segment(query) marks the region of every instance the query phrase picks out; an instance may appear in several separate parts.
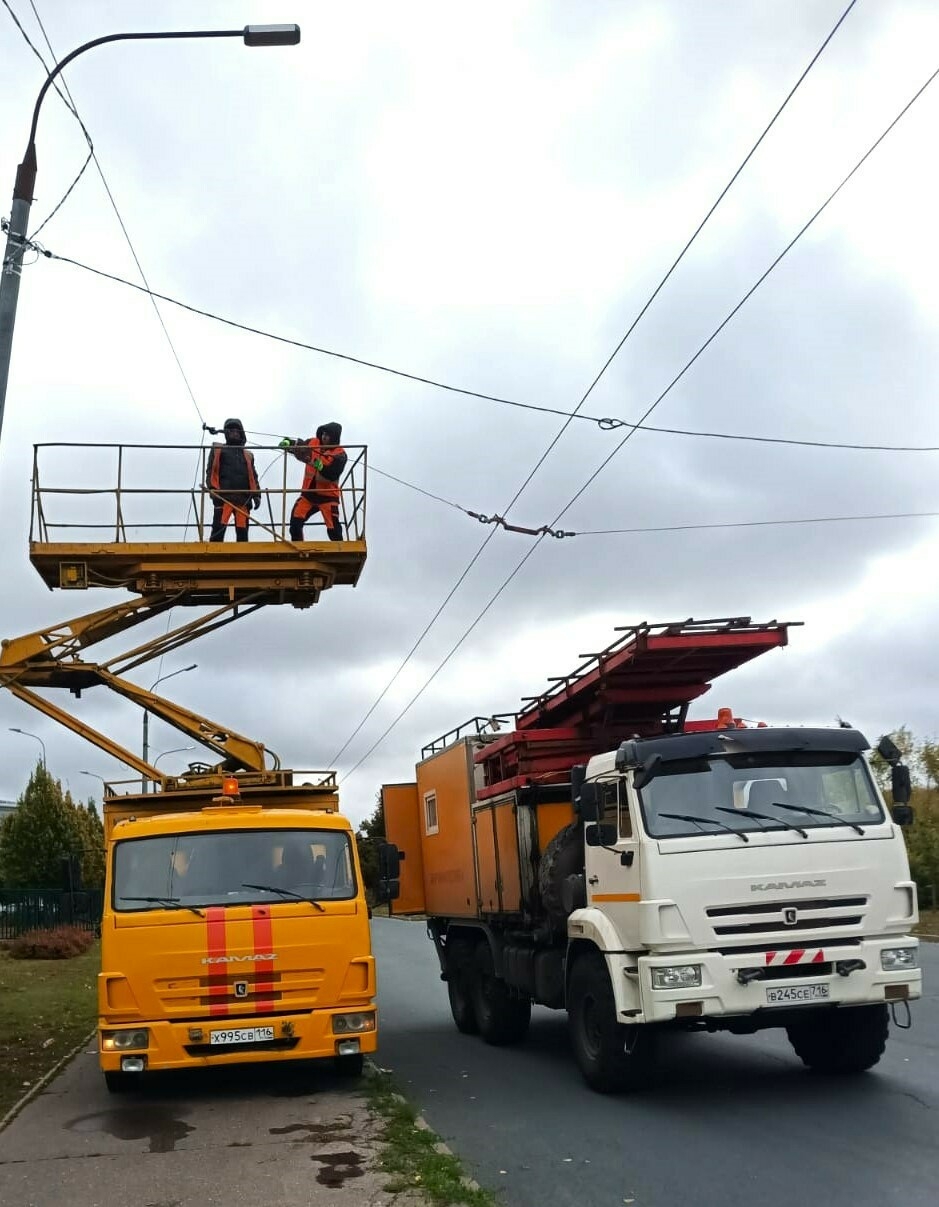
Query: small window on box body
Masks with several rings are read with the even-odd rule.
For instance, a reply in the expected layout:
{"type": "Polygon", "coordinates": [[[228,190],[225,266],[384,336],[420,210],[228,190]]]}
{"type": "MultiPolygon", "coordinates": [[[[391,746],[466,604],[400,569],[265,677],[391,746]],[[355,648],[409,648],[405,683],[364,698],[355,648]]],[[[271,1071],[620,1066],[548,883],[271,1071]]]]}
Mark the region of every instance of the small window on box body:
{"type": "Polygon", "coordinates": [[[424,793],[423,799],[424,803],[425,823],[425,834],[430,836],[439,832],[436,793],[432,791],[424,793]]]}

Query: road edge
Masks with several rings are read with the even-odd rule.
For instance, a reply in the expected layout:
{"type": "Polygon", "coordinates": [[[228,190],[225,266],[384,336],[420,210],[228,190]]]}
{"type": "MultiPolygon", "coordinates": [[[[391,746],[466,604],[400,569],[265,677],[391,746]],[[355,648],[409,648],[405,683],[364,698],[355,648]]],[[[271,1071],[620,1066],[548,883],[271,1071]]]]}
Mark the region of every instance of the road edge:
{"type": "Polygon", "coordinates": [[[96,1029],[92,1029],[72,1050],[67,1053],[35,1083],[29,1089],[8,1111],[0,1120],[0,1133],[6,1128],[29,1102],[39,1094],[42,1090],[58,1073],[65,1066],[77,1056],[82,1050],[96,1035],[96,1029]]]}

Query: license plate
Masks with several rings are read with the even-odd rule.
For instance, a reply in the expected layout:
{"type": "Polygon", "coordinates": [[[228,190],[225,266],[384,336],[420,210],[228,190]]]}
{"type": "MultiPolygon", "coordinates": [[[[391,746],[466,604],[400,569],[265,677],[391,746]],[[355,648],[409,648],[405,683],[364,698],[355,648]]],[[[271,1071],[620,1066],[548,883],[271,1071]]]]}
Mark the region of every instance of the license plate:
{"type": "Polygon", "coordinates": [[[251,1027],[244,1028],[221,1030],[212,1030],[210,1036],[210,1045],[248,1044],[274,1041],[274,1027],[251,1027]]]}
{"type": "Polygon", "coordinates": [[[808,985],[766,988],[766,999],[768,1005],[798,1004],[815,1001],[830,999],[830,989],[828,984],[820,983],[808,985]]]}

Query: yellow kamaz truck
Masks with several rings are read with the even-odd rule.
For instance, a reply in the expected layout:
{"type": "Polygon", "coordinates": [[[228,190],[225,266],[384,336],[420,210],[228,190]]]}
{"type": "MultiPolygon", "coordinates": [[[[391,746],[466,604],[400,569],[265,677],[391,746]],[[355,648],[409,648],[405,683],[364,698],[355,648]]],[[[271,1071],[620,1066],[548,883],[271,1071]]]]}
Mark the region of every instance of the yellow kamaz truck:
{"type": "Polygon", "coordinates": [[[98,997],[100,1059],[109,1090],[122,1091],[150,1071],[265,1061],[330,1058],[342,1072],[360,1074],[365,1053],[375,1051],[377,1035],[374,964],[367,906],[350,822],[340,815],[333,776],[288,772],[247,773],[226,776],[199,766],[158,793],[105,796],[107,870],[98,997]]]}

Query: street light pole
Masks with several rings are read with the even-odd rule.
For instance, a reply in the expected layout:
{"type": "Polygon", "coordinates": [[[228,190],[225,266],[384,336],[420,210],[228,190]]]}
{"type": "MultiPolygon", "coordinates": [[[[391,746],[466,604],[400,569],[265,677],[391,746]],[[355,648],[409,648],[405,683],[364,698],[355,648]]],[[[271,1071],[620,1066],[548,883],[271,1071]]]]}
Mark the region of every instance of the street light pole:
{"type": "MultiPolygon", "coordinates": [[[[142,741],[142,757],[144,762],[149,762],[149,710],[144,707],[143,718],[142,741]]],[[[198,664],[193,664],[161,676],[154,681],[149,690],[153,692],[158,684],[179,674],[188,672],[197,669],[198,664]]],[[[145,775],[142,779],[142,792],[145,794],[149,792],[149,782],[145,775]]]]}
{"type": "Polygon", "coordinates": [[[153,765],[156,766],[161,759],[166,756],[172,754],[185,751],[196,750],[196,745],[187,745],[179,748],[175,748],[161,752],[155,759],[153,765]]]}
{"type": "Polygon", "coordinates": [[[16,727],[10,727],[10,731],[17,733],[23,736],[28,736],[39,742],[42,752],[42,765],[44,770],[47,770],[46,753],[46,749],[43,741],[39,736],[16,727]]]}
{"type": "Polygon", "coordinates": [[[28,225],[37,171],[37,162],[35,140],[41,104],[50,86],[67,64],[86,51],[106,43],[131,40],[158,40],[242,37],[246,46],[296,45],[300,40],[299,25],[249,25],[242,29],[226,30],[130,32],[108,35],[87,42],[70,53],[52,68],[40,90],[34,108],[26,152],[16,174],[10,219],[0,275],[0,432],[2,428],[23,257],[27,247],[28,225]]]}

